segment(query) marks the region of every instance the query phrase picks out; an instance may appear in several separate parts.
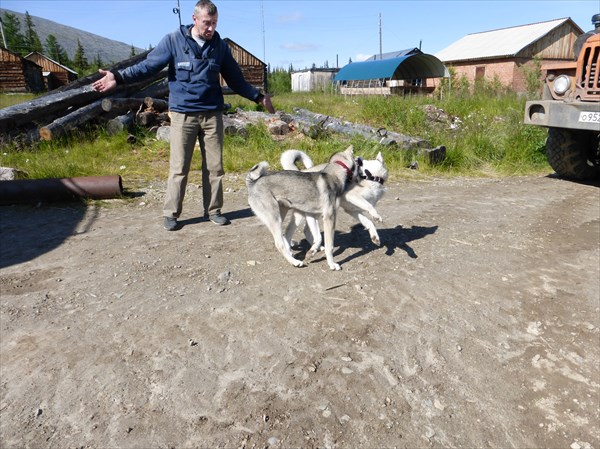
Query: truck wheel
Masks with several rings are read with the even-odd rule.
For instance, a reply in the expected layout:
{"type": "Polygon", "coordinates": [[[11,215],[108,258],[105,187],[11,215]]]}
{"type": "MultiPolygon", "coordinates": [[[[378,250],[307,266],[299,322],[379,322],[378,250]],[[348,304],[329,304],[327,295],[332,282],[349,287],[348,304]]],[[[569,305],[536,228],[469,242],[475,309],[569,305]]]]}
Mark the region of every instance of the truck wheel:
{"type": "Polygon", "coordinates": [[[600,175],[600,167],[590,165],[594,159],[593,155],[597,152],[598,140],[595,133],[591,132],[579,132],[558,128],[549,128],[546,143],[546,153],[549,164],[559,176],[571,179],[581,180],[593,178],[598,178],[600,175]]]}

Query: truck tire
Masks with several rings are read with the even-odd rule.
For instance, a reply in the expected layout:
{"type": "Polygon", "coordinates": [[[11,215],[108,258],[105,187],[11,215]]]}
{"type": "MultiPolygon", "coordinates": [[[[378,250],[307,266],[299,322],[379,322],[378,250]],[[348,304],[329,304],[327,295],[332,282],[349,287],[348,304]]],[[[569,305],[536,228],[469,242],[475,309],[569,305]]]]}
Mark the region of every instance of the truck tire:
{"type": "Polygon", "coordinates": [[[589,165],[594,158],[592,155],[597,152],[598,140],[595,133],[591,132],[574,131],[560,128],[549,128],[546,143],[546,154],[548,162],[558,175],[562,177],[577,180],[583,180],[593,178],[598,178],[600,175],[600,167],[589,165]]]}

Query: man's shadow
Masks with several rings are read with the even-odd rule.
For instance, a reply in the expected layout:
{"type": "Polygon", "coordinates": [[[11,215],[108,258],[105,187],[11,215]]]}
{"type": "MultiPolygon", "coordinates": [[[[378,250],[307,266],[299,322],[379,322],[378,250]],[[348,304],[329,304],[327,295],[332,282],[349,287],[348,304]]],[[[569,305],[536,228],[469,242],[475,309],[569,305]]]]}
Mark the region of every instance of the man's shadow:
{"type": "MultiPolygon", "coordinates": [[[[358,251],[353,252],[344,259],[336,262],[342,264],[381,248],[385,248],[385,254],[390,257],[395,253],[397,249],[402,250],[411,258],[415,259],[419,257],[408,243],[424,238],[429,235],[433,234],[438,230],[438,225],[429,227],[415,226],[408,228],[399,225],[394,228],[382,228],[377,230],[382,243],[381,247],[374,244],[370,239],[369,232],[360,224],[356,224],[348,233],[344,233],[337,231],[334,237],[334,245],[337,249],[333,254],[338,256],[353,248],[358,249],[358,251]]],[[[309,246],[305,239],[300,242],[300,252],[295,256],[301,259],[305,256],[309,246]]]]}
{"type": "MultiPolygon", "coordinates": [[[[238,210],[226,212],[222,214],[227,218],[232,221],[250,217],[254,216],[254,215],[250,208],[245,208],[238,210]]],[[[209,221],[208,217],[201,215],[200,216],[181,220],[180,219],[179,223],[181,227],[196,224],[209,221]]]]}

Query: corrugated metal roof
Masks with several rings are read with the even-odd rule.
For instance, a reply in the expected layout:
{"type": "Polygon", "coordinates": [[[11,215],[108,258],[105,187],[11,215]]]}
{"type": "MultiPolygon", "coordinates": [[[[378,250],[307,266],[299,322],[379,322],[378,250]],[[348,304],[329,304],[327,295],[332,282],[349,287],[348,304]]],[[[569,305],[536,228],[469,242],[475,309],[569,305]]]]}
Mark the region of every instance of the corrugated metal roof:
{"type": "Polygon", "coordinates": [[[543,22],[477,33],[467,35],[434,55],[443,62],[513,56],[526,47],[544,36],[554,29],[566,22],[571,20],[570,17],[543,22]]]}
{"type": "Polygon", "coordinates": [[[346,81],[380,79],[386,79],[405,80],[425,78],[448,77],[449,73],[447,69],[439,59],[431,55],[421,53],[401,57],[350,63],[343,67],[334,78],[334,81],[346,81]]]}

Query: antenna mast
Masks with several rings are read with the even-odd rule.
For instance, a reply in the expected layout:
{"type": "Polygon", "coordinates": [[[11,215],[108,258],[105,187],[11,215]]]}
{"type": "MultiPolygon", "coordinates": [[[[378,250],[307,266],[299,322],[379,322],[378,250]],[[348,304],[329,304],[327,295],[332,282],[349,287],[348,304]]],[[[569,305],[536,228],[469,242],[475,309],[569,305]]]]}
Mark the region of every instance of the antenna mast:
{"type": "Polygon", "coordinates": [[[266,45],[265,32],[264,11],[264,5],[263,0],[260,1],[261,11],[262,32],[263,44],[263,62],[267,63],[266,62],[266,45]]]}
{"type": "Polygon", "coordinates": [[[380,61],[382,58],[382,30],[381,13],[379,13],[379,51],[380,61]]]}
{"type": "Polygon", "coordinates": [[[179,24],[181,28],[182,23],[181,21],[180,6],[180,2],[181,1],[177,0],[177,7],[173,8],[173,13],[178,15],[179,20],[179,24]]]}

